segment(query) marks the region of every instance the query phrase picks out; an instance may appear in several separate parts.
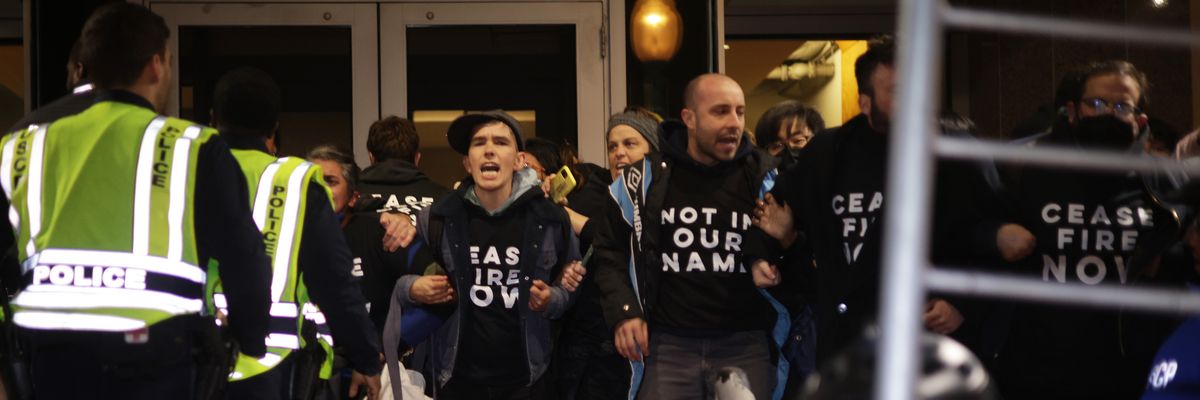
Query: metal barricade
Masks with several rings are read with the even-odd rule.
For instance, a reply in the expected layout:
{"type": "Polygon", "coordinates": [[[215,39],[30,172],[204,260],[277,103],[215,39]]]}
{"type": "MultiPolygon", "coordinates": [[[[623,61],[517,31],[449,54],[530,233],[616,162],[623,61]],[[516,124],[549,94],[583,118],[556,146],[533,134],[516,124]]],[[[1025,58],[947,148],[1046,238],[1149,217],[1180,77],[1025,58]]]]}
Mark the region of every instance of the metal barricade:
{"type": "Polygon", "coordinates": [[[1102,40],[1140,42],[1200,48],[1200,36],[1186,30],[1149,28],[952,7],[941,0],[901,0],[897,36],[898,52],[896,65],[898,88],[887,178],[890,203],[886,214],[880,306],[882,331],[874,391],[875,399],[898,400],[914,398],[919,366],[918,343],[923,302],[928,290],[963,295],[1116,308],[1155,312],[1200,313],[1200,294],[1171,290],[1112,286],[1080,287],[1047,283],[1036,279],[937,268],[930,264],[928,251],[934,157],[1024,162],[1029,164],[1115,171],[1176,169],[1200,177],[1200,168],[1182,166],[1174,162],[1149,159],[1114,153],[1100,153],[1063,149],[1035,149],[937,136],[935,116],[945,27],[1102,40]]]}

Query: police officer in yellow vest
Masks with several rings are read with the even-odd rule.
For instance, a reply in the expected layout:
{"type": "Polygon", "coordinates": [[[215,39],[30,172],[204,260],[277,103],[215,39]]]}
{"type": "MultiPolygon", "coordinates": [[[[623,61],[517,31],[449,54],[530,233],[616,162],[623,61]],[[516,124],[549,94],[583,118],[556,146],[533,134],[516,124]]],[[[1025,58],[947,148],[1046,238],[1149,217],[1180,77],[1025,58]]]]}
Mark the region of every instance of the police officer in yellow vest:
{"type": "MultiPolygon", "coordinates": [[[[351,274],[353,267],[351,255],[333,212],[329,189],[325,185],[320,167],[297,157],[275,158],[274,142],[281,99],[278,88],[270,76],[256,68],[239,68],[225,74],[217,83],[213,103],[213,122],[229,144],[246,177],[255,220],[263,235],[267,251],[273,260],[271,327],[266,340],[268,354],[264,357],[241,356],[230,378],[229,398],[279,399],[308,398],[310,393],[299,393],[296,383],[307,381],[305,363],[311,361],[311,350],[323,349],[325,356],[316,363],[332,359],[331,343],[334,339],[346,349],[355,374],[350,391],[357,392],[359,384],[366,383],[370,399],[377,396],[381,366],[379,338],[367,316],[365,301],[351,274]],[[303,337],[305,321],[311,321],[309,338],[303,337]],[[321,329],[327,319],[329,330],[321,329]]],[[[326,365],[321,377],[327,379],[330,371],[326,365]]],[[[218,294],[216,304],[219,308],[223,303],[218,294]]]]}
{"type": "Polygon", "coordinates": [[[98,9],[86,22],[81,37],[81,57],[98,89],[96,103],[80,114],[6,135],[0,141],[0,184],[4,194],[0,208],[10,210],[0,229],[0,247],[14,246],[22,263],[24,282],[14,301],[13,322],[27,334],[35,399],[121,398],[188,399],[198,392],[195,382],[198,333],[214,327],[212,315],[203,316],[211,265],[225,283],[229,327],[245,354],[262,357],[266,351],[262,338],[267,332],[270,274],[261,236],[253,222],[243,175],[217,131],[183,120],[161,116],[171,85],[169,31],[162,18],[139,6],[120,1],[98,9]]]}

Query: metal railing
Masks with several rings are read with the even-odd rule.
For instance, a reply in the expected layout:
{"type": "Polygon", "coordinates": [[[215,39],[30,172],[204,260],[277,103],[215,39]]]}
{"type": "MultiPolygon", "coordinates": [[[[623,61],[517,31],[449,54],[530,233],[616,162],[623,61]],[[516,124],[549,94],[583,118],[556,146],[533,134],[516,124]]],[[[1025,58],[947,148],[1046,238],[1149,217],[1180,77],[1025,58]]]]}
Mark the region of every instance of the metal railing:
{"type": "Polygon", "coordinates": [[[1074,150],[1020,147],[936,136],[935,118],[943,44],[943,30],[947,27],[1014,33],[1053,35],[1100,40],[1140,42],[1200,48],[1200,36],[1185,30],[1148,28],[1001,12],[962,9],[949,6],[941,0],[901,0],[899,15],[897,73],[896,122],[893,126],[887,182],[890,202],[886,215],[882,273],[881,328],[888,335],[881,335],[874,393],[876,399],[898,400],[914,398],[920,359],[918,351],[922,305],[928,290],[964,295],[1137,310],[1151,312],[1200,313],[1200,295],[1177,290],[1106,286],[1088,287],[1048,283],[1037,279],[985,273],[947,270],[933,267],[928,258],[933,157],[1025,162],[1040,165],[1114,171],[1149,171],[1173,168],[1200,177],[1200,169],[1129,154],[1087,152],[1074,150]]]}

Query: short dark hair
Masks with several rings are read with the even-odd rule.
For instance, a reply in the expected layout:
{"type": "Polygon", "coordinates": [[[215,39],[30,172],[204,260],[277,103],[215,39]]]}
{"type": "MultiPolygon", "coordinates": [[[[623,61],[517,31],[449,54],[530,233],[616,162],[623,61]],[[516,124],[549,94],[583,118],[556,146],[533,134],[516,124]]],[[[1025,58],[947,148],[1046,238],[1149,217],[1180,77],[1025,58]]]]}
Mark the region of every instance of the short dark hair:
{"type": "Polygon", "coordinates": [[[1079,68],[1067,77],[1076,80],[1068,87],[1071,91],[1069,100],[1077,104],[1081,101],[1088,80],[1097,76],[1113,74],[1127,76],[1131,78],[1138,84],[1140,96],[1137,100],[1136,107],[1144,109],[1148,101],[1147,94],[1149,90],[1149,84],[1145,74],[1140,71],[1132,63],[1122,60],[1108,60],[1097,62],[1093,62],[1079,68]]]}
{"type": "Polygon", "coordinates": [[[280,89],[270,75],[261,70],[249,67],[240,67],[226,73],[219,80],[214,91],[213,102],[213,116],[223,133],[245,134],[268,138],[273,134],[276,127],[281,106],[281,98],[280,89]]]}
{"type": "Polygon", "coordinates": [[[306,158],[309,160],[319,160],[335,162],[341,166],[343,179],[347,184],[349,191],[352,192],[356,190],[359,173],[359,168],[352,156],[347,152],[343,151],[335,145],[326,144],[315,147],[308,154],[306,158]]]}
{"type": "Polygon", "coordinates": [[[410,162],[415,162],[416,155],[419,151],[420,141],[419,135],[413,122],[405,118],[394,116],[389,116],[373,123],[370,127],[367,142],[367,149],[374,157],[376,163],[391,159],[398,159],[410,162]]]}
{"type": "Polygon", "coordinates": [[[825,128],[825,123],[818,111],[813,108],[795,100],[786,100],[771,107],[761,116],[755,127],[754,133],[757,145],[764,149],[781,140],[777,134],[782,124],[792,118],[798,118],[815,135],[825,128]]]}
{"type": "Polygon", "coordinates": [[[543,166],[545,174],[552,174],[562,168],[563,164],[561,157],[560,147],[550,140],[535,137],[525,141],[525,152],[534,157],[543,166]]]}
{"type": "Polygon", "coordinates": [[[888,35],[880,35],[868,40],[868,50],[858,58],[855,63],[855,75],[858,87],[858,93],[867,95],[874,96],[874,88],[871,83],[871,77],[876,69],[880,65],[893,66],[895,61],[895,45],[892,36],[888,35]]]}
{"type": "Polygon", "coordinates": [[[105,5],[96,10],[85,23],[80,38],[80,61],[86,68],[93,83],[100,89],[117,88],[132,85],[141,76],[144,66],[156,55],[165,57],[170,32],[163,19],[144,7],[126,2],[118,2],[105,5]]]}

